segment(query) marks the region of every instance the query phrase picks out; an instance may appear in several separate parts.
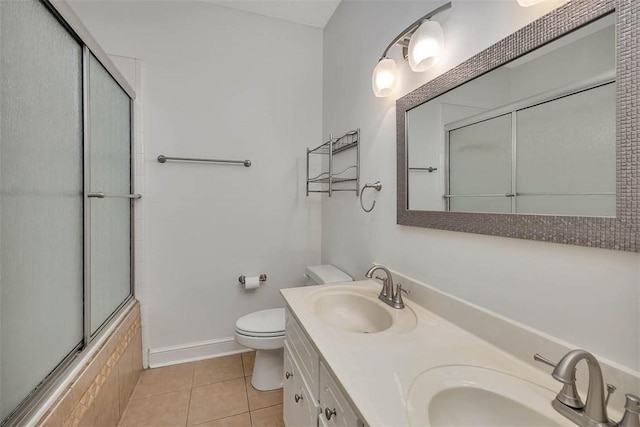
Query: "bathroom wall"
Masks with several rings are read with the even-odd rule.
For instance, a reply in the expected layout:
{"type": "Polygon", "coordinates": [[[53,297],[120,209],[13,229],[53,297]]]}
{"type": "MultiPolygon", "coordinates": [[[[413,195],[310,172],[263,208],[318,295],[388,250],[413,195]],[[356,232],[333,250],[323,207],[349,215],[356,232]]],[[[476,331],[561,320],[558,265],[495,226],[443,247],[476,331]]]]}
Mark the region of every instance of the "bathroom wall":
{"type": "MultiPolygon", "coordinates": [[[[343,0],[324,30],[323,59],[323,134],[336,133],[356,127],[361,127],[362,151],[361,158],[363,182],[383,181],[381,193],[367,192],[364,201],[378,200],[375,209],[370,215],[363,212],[356,197],[350,194],[340,194],[322,200],[322,261],[337,265],[352,275],[361,278],[372,261],[384,264],[413,278],[563,340],[632,369],[640,370],[640,322],[638,305],[640,301],[640,258],[638,254],[454,232],[416,228],[396,225],[396,151],[395,100],[559,5],[562,1],[550,0],[534,7],[522,8],[515,1],[454,1],[452,9],[436,17],[442,24],[446,39],[446,55],[435,68],[424,73],[412,73],[404,61],[398,60],[402,80],[390,98],[375,98],[371,89],[371,72],[383,50],[396,34],[416,19],[443,3],[432,1],[390,1],[368,2],[343,0]]],[[[391,52],[395,58],[400,58],[400,49],[396,48],[391,52]]]]}
{"type": "Polygon", "coordinates": [[[258,309],[283,306],[278,289],[302,283],[303,266],[320,263],[320,199],[304,197],[305,147],[320,144],[322,107],[322,34],[321,30],[220,7],[206,2],[124,2],[95,1],[70,4],[107,53],[140,59],[144,64],[144,162],[135,166],[144,169],[144,253],[145,277],[143,294],[139,294],[150,365],[155,366],[239,350],[232,337],[237,317],[258,309]],[[252,160],[252,167],[185,163],[157,163],[157,155],[252,160]],[[246,293],[238,284],[238,275],[268,274],[268,282],[255,291],[246,293]]]}

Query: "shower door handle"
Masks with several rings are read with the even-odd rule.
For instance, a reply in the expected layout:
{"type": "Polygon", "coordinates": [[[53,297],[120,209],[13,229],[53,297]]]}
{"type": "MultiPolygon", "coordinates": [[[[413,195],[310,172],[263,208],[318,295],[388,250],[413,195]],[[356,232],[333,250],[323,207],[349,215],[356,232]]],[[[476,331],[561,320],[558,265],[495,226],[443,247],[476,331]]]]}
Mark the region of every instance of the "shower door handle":
{"type": "Polygon", "coordinates": [[[102,192],[89,192],[88,194],[87,192],[87,197],[92,198],[122,198],[135,199],[139,199],[143,196],[140,194],[113,194],[102,192]]]}

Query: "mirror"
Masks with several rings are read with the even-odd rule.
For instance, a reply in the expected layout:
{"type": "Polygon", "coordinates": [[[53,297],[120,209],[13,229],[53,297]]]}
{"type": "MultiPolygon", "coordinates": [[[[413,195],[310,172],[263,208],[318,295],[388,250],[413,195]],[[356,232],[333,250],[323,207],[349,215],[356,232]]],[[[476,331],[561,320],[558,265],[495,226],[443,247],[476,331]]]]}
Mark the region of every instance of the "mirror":
{"type": "Polygon", "coordinates": [[[630,130],[638,126],[637,107],[623,108],[640,100],[636,86],[638,81],[635,44],[620,42],[625,33],[637,25],[638,17],[631,12],[633,0],[617,0],[600,0],[567,3],[397,101],[398,155],[398,224],[633,251],[637,251],[638,208],[634,202],[640,189],[631,176],[637,176],[637,136],[630,130]]]}
{"type": "Polygon", "coordinates": [[[463,212],[517,213],[615,217],[615,14],[610,14],[431,100],[407,111],[408,209],[413,210],[437,210],[463,212]]]}

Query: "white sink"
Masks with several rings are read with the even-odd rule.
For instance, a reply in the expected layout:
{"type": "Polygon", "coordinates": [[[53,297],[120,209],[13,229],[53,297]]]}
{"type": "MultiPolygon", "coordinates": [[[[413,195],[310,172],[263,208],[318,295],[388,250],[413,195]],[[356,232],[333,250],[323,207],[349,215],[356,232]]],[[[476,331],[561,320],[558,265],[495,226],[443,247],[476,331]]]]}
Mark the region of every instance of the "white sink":
{"type": "Polygon", "coordinates": [[[346,332],[366,334],[373,334],[385,331],[392,332],[406,331],[415,328],[417,321],[415,314],[410,308],[398,309],[391,308],[377,298],[378,294],[369,289],[352,285],[335,285],[317,292],[314,296],[314,314],[324,323],[346,332]]]}
{"type": "Polygon", "coordinates": [[[476,427],[493,426],[515,427],[524,426],[536,427],[545,426],[574,426],[571,422],[559,414],[552,408],[551,403],[557,392],[519,377],[491,369],[472,366],[453,365],[434,368],[423,373],[413,382],[408,395],[407,410],[410,426],[472,426],[476,427]]]}

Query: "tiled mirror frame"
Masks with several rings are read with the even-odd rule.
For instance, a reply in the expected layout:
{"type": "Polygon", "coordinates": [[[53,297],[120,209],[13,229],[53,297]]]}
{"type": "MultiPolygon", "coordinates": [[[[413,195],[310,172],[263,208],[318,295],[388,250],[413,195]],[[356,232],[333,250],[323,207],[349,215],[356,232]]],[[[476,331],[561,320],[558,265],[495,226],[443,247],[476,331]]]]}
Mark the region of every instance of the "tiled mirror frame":
{"type": "Polygon", "coordinates": [[[397,149],[397,224],[403,225],[525,239],[636,252],[640,251],[638,236],[640,209],[640,34],[640,0],[572,0],[510,35],[497,43],[396,101],[397,149]],[[616,218],[542,215],[474,213],[408,210],[408,202],[405,135],[407,111],[454,88],[613,11],[616,12],[616,173],[616,218]]]}

